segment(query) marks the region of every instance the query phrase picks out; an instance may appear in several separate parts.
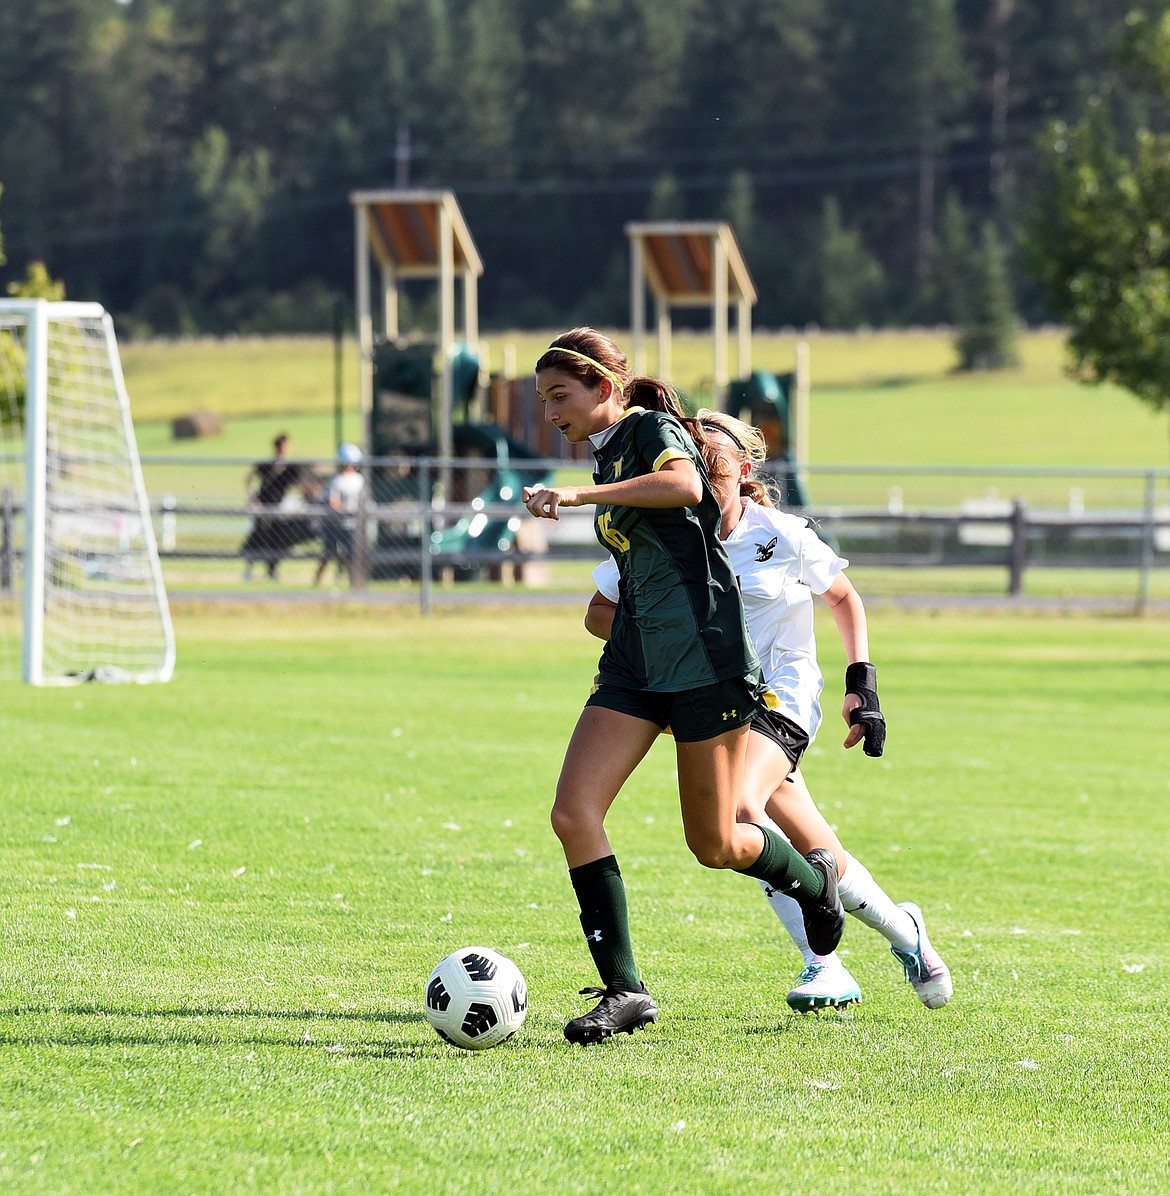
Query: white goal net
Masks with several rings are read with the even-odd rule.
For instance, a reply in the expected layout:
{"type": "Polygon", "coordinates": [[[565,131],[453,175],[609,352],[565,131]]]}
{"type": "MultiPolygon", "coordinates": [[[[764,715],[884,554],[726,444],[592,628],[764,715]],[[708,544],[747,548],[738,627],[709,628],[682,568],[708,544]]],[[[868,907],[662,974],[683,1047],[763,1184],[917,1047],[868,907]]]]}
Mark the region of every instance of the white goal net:
{"type": "Polygon", "coordinates": [[[98,304],[0,300],[0,676],[19,676],[33,684],[63,684],[82,680],[165,681],[175,665],[173,633],[112,321],[98,304]]]}

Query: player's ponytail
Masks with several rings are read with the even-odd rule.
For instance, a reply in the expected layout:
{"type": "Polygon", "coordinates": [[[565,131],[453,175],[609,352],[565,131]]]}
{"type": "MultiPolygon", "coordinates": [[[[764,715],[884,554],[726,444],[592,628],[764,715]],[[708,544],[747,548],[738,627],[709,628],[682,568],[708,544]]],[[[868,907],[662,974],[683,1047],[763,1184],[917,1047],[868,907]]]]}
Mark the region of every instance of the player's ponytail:
{"type": "Polygon", "coordinates": [[[639,375],[631,377],[626,384],[625,392],[631,405],[641,406],[648,410],[670,413],[680,419],[686,418],[679,396],[671,386],[653,377],[639,375]]]}
{"type": "Polygon", "coordinates": [[[647,376],[634,376],[628,380],[625,392],[631,406],[639,406],[649,411],[657,411],[672,415],[682,424],[699,449],[703,449],[705,442],[698,420],[687,415],[677,392],[674,388],[658,379],[647,376]]]}

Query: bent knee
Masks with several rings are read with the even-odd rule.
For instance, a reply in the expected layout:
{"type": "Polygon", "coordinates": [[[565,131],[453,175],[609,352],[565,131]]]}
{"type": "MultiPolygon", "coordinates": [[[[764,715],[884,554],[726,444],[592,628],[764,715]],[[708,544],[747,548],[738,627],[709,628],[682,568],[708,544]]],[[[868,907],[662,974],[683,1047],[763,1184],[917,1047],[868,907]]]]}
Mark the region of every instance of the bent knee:
{"type": "Polygon", "coordinates": [[[687,845],[696,859],[702,866],[713,869],[725,869],[735,867],[737,862],[730,841],[725,839],[711,838],[688,838],[687,845]]]}
{"type": "Polygon", "coordinates": [[[736,822],[759,825],[769,819],[769,815],[764,804],[751,800],[743,800],[738,804],[736,812],[736,822]]]}

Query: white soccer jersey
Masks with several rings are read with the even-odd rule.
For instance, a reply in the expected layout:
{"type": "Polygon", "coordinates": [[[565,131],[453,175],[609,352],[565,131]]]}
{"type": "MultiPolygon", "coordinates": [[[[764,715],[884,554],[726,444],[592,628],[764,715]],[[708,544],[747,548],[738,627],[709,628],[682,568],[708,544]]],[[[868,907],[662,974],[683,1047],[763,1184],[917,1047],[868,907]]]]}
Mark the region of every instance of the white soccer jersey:
{"type": "MultiPolygon", "coordinates": [[[[724,543],[742,592],[748,629],[763,666],[764,678],[780,699],[782,712],[815,737],[822,719],[819,698],[824,683],[816,655],[812,594],[823,594],[848,563],[815,535],[804,518],[759,505],[745,498],[742,517],[724,543]]],[[[618,569],[610,557],[592,572],[598,591],[611,601],[618,602],[618,569]]]]}

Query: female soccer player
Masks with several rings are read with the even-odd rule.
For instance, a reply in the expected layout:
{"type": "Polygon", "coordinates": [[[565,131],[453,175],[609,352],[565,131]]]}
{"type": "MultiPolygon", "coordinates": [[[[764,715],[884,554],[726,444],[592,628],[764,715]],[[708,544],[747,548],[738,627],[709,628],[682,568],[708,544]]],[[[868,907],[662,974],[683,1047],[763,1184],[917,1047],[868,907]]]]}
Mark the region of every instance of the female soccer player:
{"type": "Polygon", "coordinates": [[[742,599],[718,537],[719,511],[696,440],[703,431],[684,418],[675,393],[656,379],[629,376],[626,358],[611,340],[590,328],[578,328],[557,337],[536,363],[537,390],[546,418],[572,443],[591,442],[596,460],[593,486],[525,488],[526,508],[538,518],[557,519],[560,508],[595,504],[595,532],[617,561],[623,592],[599,666],[598,683],[576,724],[560,774],[550,820],[565,852],[585,935],[603,987],[581,990],[600,999],[591,1011],[565,1025],[567,1039],[585,1045],[657,1020],[657,1007],[637,973],[622,878],[604,827],[605,816],[626,780],[667,725],[675,738],[681,811],[687,845],[704,866],[740,871],[796,898],[803,912],[804,930],[814,949],[828,954],[839,940],[844,918],[836,894],[837,861],[821,848],[802,856],[773,828],[736,820],[751,720],[766,705],[767,691],[744,622],[742,599]]]}
{"type": "MultiPolygon", "coordinates": [[[[821,595],[832,611],[848,660],[842,715],[850,729],[843,745],[849,749],[864,741],[867,754],[881,756],[886,731],[876,693],[876,671],[870,662],[866,618],[862,601],[843,571],[848,563],[815,535],[802,518],[774,509],[766,484],[752,475],[767,453],[761,432],[725,413],[703,411],[697,417],[707,434],[704,456],[721,511],[720,534],[742,591],[749,632],[762,660],[765,680],[780,699],[779,708],[760,712],[751,723],[740,817],[769,824],[769,814],[801,852],[820,847],[832,851],[841,869],[839,889],[845,910],[885,936],[921,1002],[931,1009],[948,1003],[953,989],[948,969],[927,938],[920,909],[911,902],[896,906],[861,863],[847,853],[813,801],[797,765],[821,723],[819,699],[823,684],[814,637],[812,592],[821,595]]],[[[845,1006],[861,999],[860,989],[835,954],[821,956],[810,946],[789,898],[763,885],[772,905],[805,957],[806,966],[786,999],[795,1010],[845,1006]]],[[[618,572],[611,559],[593,571],[598,587],[586,617],[587,628],[604,639],[620,596],[618,572]]]]}

